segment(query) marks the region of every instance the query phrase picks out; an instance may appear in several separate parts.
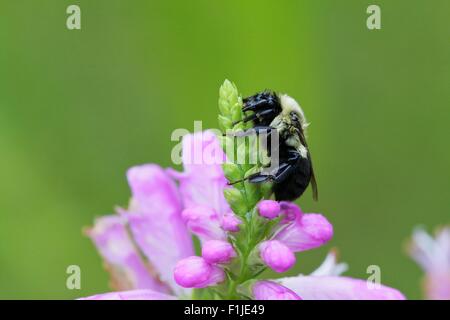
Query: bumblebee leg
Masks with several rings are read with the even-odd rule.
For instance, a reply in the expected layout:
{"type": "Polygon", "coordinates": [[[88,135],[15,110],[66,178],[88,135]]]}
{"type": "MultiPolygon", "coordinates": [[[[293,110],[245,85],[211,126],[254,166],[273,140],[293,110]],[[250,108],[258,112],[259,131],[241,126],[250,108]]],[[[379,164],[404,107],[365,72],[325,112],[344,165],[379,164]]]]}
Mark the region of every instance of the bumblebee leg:
{"type": "Polygon", "coordinates": [[[264,171],[252,174],[245,178],[233,182],[229,182],[228,185],[232,185],[246,181],[253,183],[262,183],[268,181],[282,182],[289,174],[294,167],[292,164],[287,163],[283,163],[275,172],[264,172],[264,171]]]}
{"type": "Polygon", "coordinates": [[[229,133],[225,133],[224,135],[229,136],[239,137],[243,137],[247,136],[263,134],[264,133],[271,134],[272,130],[275,130],[275,128],[268,126],[254,126],[256,127],[243,131],[229,133]]]}
{"type": "Polygon", "coordinates": [[[260,183],[276,179],[274,175],[259,173],[255,173],[243,179],[238,180],[233,182],[229,182],[228,185],[232,185],[246,181],[250,182],[251,183],[260,183]]]}

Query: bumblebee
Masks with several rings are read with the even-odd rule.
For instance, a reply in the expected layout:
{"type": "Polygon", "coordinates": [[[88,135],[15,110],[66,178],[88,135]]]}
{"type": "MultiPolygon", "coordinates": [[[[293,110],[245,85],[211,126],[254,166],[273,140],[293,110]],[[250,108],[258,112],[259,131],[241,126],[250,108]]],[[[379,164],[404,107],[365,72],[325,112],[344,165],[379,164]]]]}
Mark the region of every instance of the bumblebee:
{"type": "MultiPolygon", "coordinates": [[[[272,190],[277,201],[292,201],[300,197],[311,183],[313,199],[317,201],[318,197],[318,191],[310,154],[306,140],[306,129],[308,125],[303,111],[299,104],[291,97],[285,94],[278,94],[272,91],[267,90],[243,99],[243,111],[246,116],[240,121],[247,122],[252,121],[254,127],[241,135],[266,133],[268,138],[267,151],[269,159],[275,150],[278,154],[278,164],[275,169],[266,170],[250,175],[244,179],[251,183],[273,182],[272,190]],[[279,139],[269,139],[276,132],[279,139]],[[279,140],[276,146],[271,145],[275,140],[279,140]]],[[[240,182],[243,180],[230,183],[231,184],[240,182]]]]}

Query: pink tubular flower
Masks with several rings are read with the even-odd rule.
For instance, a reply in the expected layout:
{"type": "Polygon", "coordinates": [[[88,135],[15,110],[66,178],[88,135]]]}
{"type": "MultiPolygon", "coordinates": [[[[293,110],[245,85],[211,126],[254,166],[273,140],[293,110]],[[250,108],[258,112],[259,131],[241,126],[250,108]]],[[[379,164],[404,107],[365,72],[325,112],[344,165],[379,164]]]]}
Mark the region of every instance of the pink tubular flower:
{"type": "Polygon", "coordinates": [[[258,281],[253,285],[252,290],[253,295],[255,300],[302,300],[296,293],[289,289],[275,282],[271,281],[258,281]]]}
{"type": "MultiPolygon", "coordinates": [[[[223,190],[227,183],[222,170],[221,165],[225,157],[217,139],[211,131],[187,135],[183,139],[183,152],[184,172],[180,173],[151,164],[133,167],[128,171],[127,175],[132,193],[129,209],[119,209],[120,215],[97,220],[96,225],[87,232],[99,250],[112,274],[115,289],[148,289],[164,293],[170,292],[180,296],[188,296],[189,290],[177,284],[173,272],[177,262],[194,254],[193,243],[187,226],[204,241],[211,239],[226,239],[225,231],[238,231],[240,220],[231,214],[226,219],[222,219],[223,214],[231,211],[223,195],[223,190]],[[172,177],[176,178],[179,183],[178,189],[172,177]]],[[[210,273],[206,283],[198,282],[194,287],[209,285],[222,279],[224,272],[216,266],[205,263],[196,263],[210,273]]],[[[122,298],[122,293],[115,293],[110,295],[101,295],[94,298],[122,298]]],[[[181,282],[194,272],[183,275],[177,272],[177,279],[181,282]]],[[[139,297],[131,293],[130,297],[139,297]]],[[[128,292],[123,292],[128,297],[128,292]]]]}
{"type": "Polygon", "coordinates": [[[215,134],[209,130],[183,136],[182,144],[182,156],[184,172],[180,173],[169,168],[169,173],[179,181],[179,189],[185,209],[198,206],[207,206],[214,209],[217,213],[220,220],[223,214],[230,211],[229,206],[223,195],[223,190],[228,184],[223,172],[222,165],[225,161],[226,157],[215,134]]]}
{"type": "Polygon", "coordinates": [[[404,300],[405,298],[398,290],[381,285],[377,287],[371,287],[366,280],[355,279],[347,277],[329,276],[300,276],[277,279],[281,284],[291,289],[305,300],[404,300]]]}
{"type": "Polygon", "coordinates": [[[424,283],[425,298],[433,300],[450,300],[450,227],[444,227],[437,232],[434,238],[422,229],[416,229],[413,233],[412,240],[409,249],[409,254],[422,268],[425,272],[424,283]]]}
{"type": "Polygon", "coordinates": [[[132,291],[113,292],[91,296],[86,298],[82,298],[78,300],[176,300],[177,298],[173,296],[161,293],[150,290],[130,290],[132,291]]]}
{"type": "Polygon", "coordinates": [[[263,200],[258,203],[258,210],[260,215],[268,219],[273,219],[279,216],[281,209],[280,205],[277,201],[271,200],[263,200]]]}
{"type": "Polygon", "coordinates": [[[297,216],[295,220],[290,222],[281,228],[275,235],[275,239],[282,242],[293,251],[296,252],[303,251],[318,247],[326,243],[332,238],[333,232],[333,228],[326,218],[320,214],[302,214],[297,216]]]}
{"type": "Polygon", "coordinates": [[[181,288],[174,282],[172,271],[177,261],[194,253],[192,240],[184,223],[181,216],[181,205],[175,184],[163,169],[156,165],[144,165],[131,168],[128,172],[128,178],[132,193],[131,207],[121,215],[126,218],[135,241],[159,275],[162,281],[166,283],[179,295],[187,292],[181,288]]]}
{"type": "Polygon", "coordinates": [[[261,243],[259,247],[260,255],[261,258],[265,264],[275,271],[280,273],[284,272],[288,270],[295,264],[296,260],[295,256],[291,250],[287,246],[281,242],[277,240],[270,240],[261,243]]]}
{"type": "Polygon", "coordinates": [[[225,279],[225,275],[224,271],[220,268],[210,264],[204,259],[201,257],[196,256],[192,256],[179,261],[175,267],[174,276],[175,281],[181,286],[187,288],[202,288],[214,285],[221,282],[225,279]]]}
{"type": "Polygon", "coordinates": [[[233,232],[237,232],[240,230],[239,226],[242,222],[240,218],[236,216],[233,212],[228,212],[223,215],[222,219],[221,226],[224,231],[233,232]]]}
{"type": "Polygon", "coordinates": [[[218,240],[209,240],[204,243],[202,247],[202,256],[207,262],[212,264],[219,263],[226,263],[230,262],[232,258],[236,257],[236,253],[232,245],[226,241],[218,240]]]}
{"type": "Polygon", "coordinates": [[[373,283],[363,280],[340,276],[341,273],[347,270],[348,266],[344,263],[336,263],[336,251],[331,251],[327,256],[324,261],[314,272],[307,276],[301,275],[294,277],[290,277],[278,279],[276,281],[292,290],[304,300],[404,300],[405,298],[403,294],[397,290],[386,286],[380,285],[374,286],[373,283]]]}
{"type": "Polygon", "coordinates": [[[149,268],[139,254],[127,232],[124,219],[115,215],[106,216],[96,219],[94,226],[86,231],[87,235],[92,239],[98,249],[106,264],[107,268],[111,274],[111,283],[114,288],[118,290],[139,289],[151,289],[166,293],[168,289],[165,285],[158,281],[157,277],[149,272],[149,268]]]}

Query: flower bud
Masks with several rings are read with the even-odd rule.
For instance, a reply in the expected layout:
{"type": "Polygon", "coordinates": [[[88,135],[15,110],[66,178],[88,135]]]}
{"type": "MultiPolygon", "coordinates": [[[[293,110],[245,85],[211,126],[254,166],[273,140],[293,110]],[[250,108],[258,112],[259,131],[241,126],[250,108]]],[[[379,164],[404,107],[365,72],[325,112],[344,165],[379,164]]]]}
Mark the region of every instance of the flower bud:
{"type": "Polygon", "coordinates": [[[293,252],[285,245],[281,242],[276,240],[270,240],[261,243],[259,247],[260,252],[260,256],[264,263],[268,266],[275,271],[280,273],[288,270],[296,263],[296,258],[293,252]]]}
{"type": "Polygon", "coordinates": [[[229,263],[232,258],[236,257],[236,253],[232,245],[226,241],[216,240],[209,240],[203,244],[202,249],[202,256],[207,262],[212,264],[217,263],[229,263]]]}
{"type": "Polygon", "coordinates": [[[295,203],[284,201],[283,201],[279,203],[284,217],[281,223],[287,223],[295,220],[303,215],[303,213],[299,206],[298,207],[295,203]]]}
{"type": "Polygon", "coordinates": [[[279,216],[281,209],[280,205],[277,201],[271,200],[263,200],[259,202],[258,207],[259,214],[263,217],[267,218],[268,219],[273,219],[279,216]]]}
{"type": "Polygon", "coordinates": [[[230,212],[229,213],[225,213],[222,218],[221,226],[224,231],[233,232],[237,232],[240,230],[239,226],[242,222],[234,213],[230,212]]]}
{"type": "Polygon", "coordinates": [[[202,288],[214,285],[225,280],[225,275],[224,271],[220,268],[216,266],[209,264],[206,260],[201,257],[196,256],[192,256],[187,258],[180,260],[177,264],[174,271],[174,278],[177,283],[181,286],[187,288],[202,288]]]}
{"type": "Polygon", "coordinates": [[[271,281],[258,281],[253,285],[252,290],[253,295],[255,300],[302,300],[296,293],[289,289],[275,282],[271,281]]]}

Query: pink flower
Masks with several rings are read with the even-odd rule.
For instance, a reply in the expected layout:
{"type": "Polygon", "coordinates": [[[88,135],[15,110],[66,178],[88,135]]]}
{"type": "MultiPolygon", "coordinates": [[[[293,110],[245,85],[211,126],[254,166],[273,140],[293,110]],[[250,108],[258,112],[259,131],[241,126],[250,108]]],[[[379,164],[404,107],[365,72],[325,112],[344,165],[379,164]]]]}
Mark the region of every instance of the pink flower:
{"type": "Polygon", "coordinates": [[[202,256],[207,262],[211,264],[222,263],[226,263],[230,262],[232,258],[236,257],[236,253],[232,245],[226,241],[216,240],[209,240],[203,244],[202,249],[202,256]]]}
{"type": "Polygon", "coordinates": [[[277,240],[270,240],[261,243],[259,247],[260,255],[261,258],[265,264],[275,271],[280,273],[284,272],[288,270],[295,264],[296,260],[294,253],[284,244],[277,240]]]}
{"type": "Polygon", "coordinates": [[[272,219],[276,218],[280,214],[281,210],[280,204],[276,201],[270,200],[263,200],[258,203],[258,210],[260,215],[268,219],[272,219]]]}
{"type": "Polygon", "coordinates": [[[336,254],[333,250],[327,256],[323,263],[312,273],[309,276],[299,275],[295,277],[288,277],[275,280],[282,285],[290,289],[305,300],[404,300],[405,298],[403,294],[397,290],[386,286],[381,285],[375,286],[367,281],[363,280],[340,276],[348,267],[346,263],[336,263],[336,254]]]}
{"type": "Polygon", "coordinates": [[[149,272],[149,267],[142,258],[138,252],[127,232],[125,220],[118,216],[106,216],[96,219],[94,226],[86,231],[87,235],[93,240],[105,262],[107,267],[111,274],[111,283],[116,290],[139,289],[152,289],[161,292],[168,292],[167,286],[160,282],[157,277],[149,272]]]}
{"type": "MultiPolygon", "coordinates": [[[[128,180],[132,193],[129,209],[119,209],[120,216],[98,219],[94,227],[89,230],[88,234],[94,242],[106,262],[112,274],[114,286],[118,290],[131,289],[150,289],[156,292],[173,293],[179,296],[188,296],[191,291],[175,282],[174,270],[177,265],[177,279],[182,283],[196,272],[191,267],[205,267],[197,271],[209,271],[209,276],[206,282],[199,282],[191,287],[205,286],[221,280],[224,274],[223,270],[206,262],[201,258],[188,260],[188,265],[184,258],[190,257],[194,254],[193,243],[188,228],[203,241],[214,239],[226,239],[226,229],[237,230],[240,220],[231,214],[226,215],[228,220],[222,220],[224,214],[231,211],[223,195],[223,190],[227,184],[221,166],[225,156],[213,132],[205,132],[188,135],[183,138],[183,152],[184,172],[180,173],[151,164],[133,167],[127,173],[128,180]],[[173,178],[177,179],[179,183],[178,188],[173,178]],[[187,274],[183,276],[181,271],[186,270],[187,274]],[[195,158],[189,159],[191,155],[195,158]]],[[[122,292],[97,296],[122,298],[122,292]]],[[[139,298],[134,291],[126,291],[123,296],[139,298]]]]}
{"type": "Polygon", "coordinates": [[[183,218],[189,229],[203,241],[211,239],[226,239],[226,235],[222,227],[223,223],[228,227],[236,229],[238,226],[230,226],[226,223],[234,223],[227,217],[228,221],[223,222],[225,213],[232,212],[223,194],[223,190],[227,187],[227,181],[223,173],[222,164],[226,161],[226,157],[215,134],[211,131],[206,131],[185,135],[182,142],[182,155],[184,171],[181,173],[171,169],[166,171],[179,182],[179,190],[184,207],[183,218]]]}
{"type": "Polygon", "coordinates": [[[378,287],[369,286],[366,280],[355,279],[347,277],[337,276],[300,276],[278,279],[279,283],[289,288],[305,300],[404,300],[405,298],[398,290],[381,285],[378,287]]]}
{"type": "Polygon", "coordinates": [[[253,285],[252,290],[253,296],[255,300],[302,300],[296,293],[289,289],[275,282],[271,281],[258,281],[253,285]]]}
{"type": "Polygon", "coordinates": [[[158,292],[150,290],[130,290],[132,291],[113,292],[91,296],[86,298],[81,298],[78,300],[173,300],[177,299],[176,297],[158,292]]]}
{"type": "Polygon", "coordinates": [[[425,295],[427,299],[436,300],[450,300],[450,227],[445,227],[437,231],[435,238],[431,237],[424,229],[416,229],[413,234],[411,243],[409,249],[409,253],[414,260],[420,265],[425,272],[424,285],[425,295]]]}
{"type": "Polygon", "coordinates": [[[179,189],[184,207],[189,208],[199,206],[206,206],[214,209],[220,219],[225,212],[229,212],[230,208],[223,195],[223,189],[227,187],[227,181],[223,173],[222,164],[226,161],[226,157],[215,134],[209,130],[183,136],[182,145],[182,156],[184,172],[180,173],[169,168],[169,172],[173,177],[179,181],[179,189]]]}
{"type": "Polygon", "coordinates": [[[193,243],[188,231],[181,217],[182,208],[175,184],[163,169],[156,165],[144,165],[131,168],[127,174],[132,193],[131,205],[128,210],[122,211],[122,215],[128,222],[134,240],[154,268],[162,281],[170,286],[173,291],[178,294],[187,294],[186,290],[180,287],[174,282],[172,273],[177,261],[194,254],[193,243]]]}
{"type": "Polygon", "coordinates": [[[225,275],[224,271],[220,268],[209,263],[201,257],[196,256],[192,256],[179,261],[175,267],[174,276],[175,281],[181,286],[187,288],[202,288],[214,285],[221,282],[225,279],[225,275]]]}
{"type": "Polygon", "coordinates": [[[274,238],[282,242],[293,251],[296,252],[303,251],[318,247],[329,241],[333,235],[333,228],[326,218],[320,214],[314,214],[299,214],[293,221],[289,222],[280,228],[280,229],[276,234],[274,238]]]}

